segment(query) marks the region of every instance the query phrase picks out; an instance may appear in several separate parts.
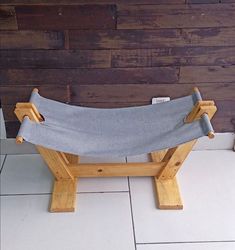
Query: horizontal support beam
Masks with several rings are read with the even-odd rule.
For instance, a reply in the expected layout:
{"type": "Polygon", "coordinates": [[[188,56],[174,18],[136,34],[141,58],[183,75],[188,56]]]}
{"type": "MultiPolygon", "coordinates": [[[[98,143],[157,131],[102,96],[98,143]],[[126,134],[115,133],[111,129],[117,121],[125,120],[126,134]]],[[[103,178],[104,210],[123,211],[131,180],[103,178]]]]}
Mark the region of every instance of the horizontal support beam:
{"type": "Polygon", "coordinates": [[[69,164],[68,167],[74,177],[109,177],[114,176],[112,177],[129,176],[155,176],[159,173],[161,169],[165,164],[164,162],[147,162],[145,163],[104,163],[88,164],[90,163],[84,164],[69,164]]]}

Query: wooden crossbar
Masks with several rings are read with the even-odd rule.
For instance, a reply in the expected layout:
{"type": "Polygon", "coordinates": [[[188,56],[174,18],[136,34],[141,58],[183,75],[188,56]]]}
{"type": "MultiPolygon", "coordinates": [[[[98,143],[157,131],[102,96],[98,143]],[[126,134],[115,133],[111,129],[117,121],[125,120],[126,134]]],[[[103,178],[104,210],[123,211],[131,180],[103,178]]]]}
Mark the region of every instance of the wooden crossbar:
{"type": "MultiPolygon", "coordinates": [[[[87,177],[104,177],[137,176],[153,176],[155,182],[158,205],[159,209],[182,209],[183,205],[180,194],[176,176],[177,173],[196,142],[196,140],[194,140],[176,147],[155,152],[151,152],[152,161],[143,163],[142,162],[128,163],[79,163],[79,156],[67,153],[57,151],[40,146],[35,145],[39,152],[47,164],[50,170],[55,178],[50,208],[50,212],[71,212],[75,210],[77,183],[78,178],[87,177]]],[[[185,119],[186,123],[192,122],[200,118],[203,114],[207,114],[210,120],[216,111],[216,107],[213,101],[198,101],[191,111],[185,119]]],[[[31,121],[38,122],[43,121],[43,117],[38,111],[36,107],[33,103],[17,103],[14,112],[21,123],[26,115],[31,121]]],[[[23,143],[23,138],[19,136],[15,139],[17,143],[23,143]]],[[[209,131],[208,136],[212,138],[214,134],[213,131],[209,131]]],[[[34,88],[33,92],[38,92],[38,90],[34,88]]]]}
{"type": "Polygon", "coordinates": [[[164,162],[157,162],[159,163],[152,162],[148,162],[146,163],[101,163],[71,164],[70,163],[69,168],[72,173],[75,177],[109,177],[114,176],[112,177],[129,176],[156,176],[165,164],[164,162]]]}

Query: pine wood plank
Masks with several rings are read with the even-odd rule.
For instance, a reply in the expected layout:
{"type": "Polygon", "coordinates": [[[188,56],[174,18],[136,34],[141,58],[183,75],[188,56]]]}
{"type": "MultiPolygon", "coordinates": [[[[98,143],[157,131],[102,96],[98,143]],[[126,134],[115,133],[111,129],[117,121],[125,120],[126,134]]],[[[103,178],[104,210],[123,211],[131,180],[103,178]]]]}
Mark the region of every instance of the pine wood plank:
{"type": "Polygon", "coordinates": [[[32,31],[26,30],[28,31],[0,31],[0,39],[1,49],[60,49],[64,48],[64,36],[63,32],[59,31],[32,31]]]}
{"type": "Polygon", "coordinates": [[[79,163],[80,157],[78,155],[74,155],[69,153],[64,153],[65,156],[70,164],[75,164],[79,163]]]}
{"type": "Polygon", "coordinates": [[[155,68],[115,68],[93,69],[9,69],[5,70],[5,69],[0,70],[1,77],[0,78],[0,83],[9,84],[26,84],[30,85],[37,84],[58,84],[58,85],[67,83],[82,84],[118,84],[123,83],[127,84],[136,83],[155,83],[159,82],[164,83],[176,83],[178,80],[179,68],[175,67],[157,67],[155,68]]]}
{"type": "Polygon", "coordinates": [[[157,204],[159,209],[183,209],[183,204],[181,198],[177,181],[176,177],[172,179],[168,180],[158,180],[155,176],[155,183],[157,195],[157,200],[158,204],[157,204]]]}
{"type": "MultiPolygon", "coordinates": [[[[159,180],[155,175],[154,179],[156,190],[156,197],[157,205],[159,209],[182,209],[183,207],[179,190],[176,177],[173,178],[169,180],[159,180]]],[[[166,155],[168,151],[168,149],[160,151],[152,152],[151,153],[151,157],[153,162],[159,162],[163,161],[163,160],[166,155]]],[[[164,167],[164,165],[161,170],[158,172],[160,173],[164,167]]]]}
{"type": "Polygon", "coordinates": [[[0,68],[12,68],[16,69],[21,68],[41,68],[50,69],[68,68],[107,68],[111,66],[111,52],[108,50],[0,50],[0,68]]]}
{"type": "Polygon", "coordinates": [[[180,65],[184,66],[189,65],[228,65],[235,64],[235,47],[172,47],[168,48],[144,49],[130,49],[112,50],[111,57],[111,63],[112,67],[145,67],[168,66],[176,66],[180,65]]]}
{"type": "Polygon", "coordinates": [[[15,8],[12,6],[0,6],[0,30],[17,30],[18,28],[18,27],[15,15],[15,8]]]}
{"type": "Polygon", "coordinates": [[[118,9],[117,29],[145,29],[168,28],[188,28],[211,27],[234,27],[235,19],[235,4],[211,4],[183,5],[131,5],[125,4],[127,5],[121,5],[118,9]]]}
{"type": "Polygon", "coordinates": [[[181,67],[180,72],[180,78],[179,82],[182,83],[188,83],[195,82],[193,83],[208,82],[220,82],[218,81],[225,82],[233,82],[235,78],[235,65],[230,65],[232,66],[224,66],[226,67],[220,66],[185,66],[181,67]]]}
{"type": "Polygon", "coordinates": [[[77,182],[76,178],[73,182],[73,180],[64,180],[54,181],[54,185],[51,199],[50,212],[75,212],[76,198],[77,182]]]}
{"type": "Polygon", "coordinates": [[[83,49],[105,49],[109,48],[114,49],[138,49],[162,47],[173,47],[196,46],[235,46],[235,27],[224,28],[218,27],[212,27],[214,28],[186,29],[167,29],[145,30],[109,30],[105,31],[73,30],[69,31],[69,40],[70,48],[74,49],[78,48],[83,49]]]}
{"type": "Polygon", "coordinates": [[[164,157],[162,161],[166,162],[166,163],[159,173],[158,172],[157,179],[160,180],[166,180],[174,178],[180,168],[195,144],[197,140],[192,140],[194,141],[191,141],[173,148],[169,149],[164,157]]]}
{"type": "Polygon", "coordinates": [[[152,161],[155,162],[161,162],[166,154],[168,150],[169,149],[164,149],[166,150],[156,151],[150,153],[152,161]]]}
{"type": "Polygon", "coordinates": [[[65,5],[45,6],[39,5],[41,6],[16,6],[16,11],[18,26],[20,30],[50,30],[57,29],[55,30],[66,29],[114,29],[116,26],[116,5],[74,5],[76,6],[69,5],[65,5]]]}
{"type": "Polygon", "coordinates": [[[156,176],[159,172],[162,167],[163,167],[164,163],[158,163],[151,162],[147,163],[96,163],[88,164],[90,163],[80,164],[82,163],[77,164],[73,164],[69,165],[69,168],[74,176],[77,177],[105,177],[114,176],[118,177],[123,176],[156,176]]]}
{"type": "Polygon", "coordinates": [[[198,101],[194,106],[190,113],[187,116],[184,121],[186,122],[184,123],[190,123],[196,120],[201,119],[201,116],[206,113],[208,116],[210,120],[211,120],[217,110],[217,106],[216,108],[214,101],[198,101]]]}

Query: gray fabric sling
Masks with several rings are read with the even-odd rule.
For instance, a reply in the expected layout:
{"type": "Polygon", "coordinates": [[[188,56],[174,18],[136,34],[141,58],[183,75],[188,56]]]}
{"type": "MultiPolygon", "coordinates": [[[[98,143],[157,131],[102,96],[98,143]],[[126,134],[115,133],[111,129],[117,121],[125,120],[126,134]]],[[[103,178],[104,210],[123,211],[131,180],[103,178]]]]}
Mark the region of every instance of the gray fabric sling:
{"type": "Polygon", "coordinates": [[[33,92],[29,101],[34,103],[38,110],[46,120],[40,123],[31,122],[29,118],[25,117],[20,129],[18,135],[23,137],[26,141],[59,151],[81,155],[100,156],[107,155],[124,156],[141,154],[176,146],[208,134],[209,131],[214,131],[206,114],[199,120],[189,124],[184,123],[184,119],[191,110],[196,102],[202,99],[199,92],[192,95],[173,100],[168,102],[157,104],[136,107],[109,109],[100,109],[76,106],[69,105],[41,97],[38,93],[33,92]]]}

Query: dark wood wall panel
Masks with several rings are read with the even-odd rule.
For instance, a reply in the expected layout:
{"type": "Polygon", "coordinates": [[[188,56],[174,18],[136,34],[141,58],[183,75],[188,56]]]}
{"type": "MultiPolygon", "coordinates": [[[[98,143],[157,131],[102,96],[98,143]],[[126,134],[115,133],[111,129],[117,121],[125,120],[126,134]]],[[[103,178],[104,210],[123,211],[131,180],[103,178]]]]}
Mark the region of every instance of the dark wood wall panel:
{"type": "Polygon", "coordinates": [[[124,5],[119,8],[118,11],[117,27],[120,29],[145,29],[168,28],[181,28],[204,27],[221,27],[221,19],[223,19],[223,27],[233,27],[235,22],[235,5],[233,4],[216,5],[212,6],[207,4],[203,4],[201,5],[154,5],[156,6],[148,5],[143,5],[139,6],[135,5],[124,5]]]}
{"type": "Polygon", "coordinates": [[[97,69],[29,69],[8,69],[0,70],[0,84],[18,84],[20,85],[24,83],[27,78],[27,84],[31,85],[34,84],[64,84],[72,83],[81,84],[117,84],[124,83],[122,84],[141,83],[173,83],[178,81],[179,68],[175,67],[154,67],[150,68],[119,68],[97,69]]]}
{"type": "Polygon", "coordinates": [[[70,99],[69,92],[70,94],[69,87],[65,85],[59,85],[61,86],[55,85],[47,85],[41,86],[36,85],[26,86],[23,85],[19,86],[13,86],[15,85],[10,86],[6,85],[2,85],[1,87],[0,85],[1,101],[2,105],[16,104],[16,102],[27,102],[29,99],[32,91],[35,87],[39,88],[40,87],[40,92],[43,96],[48,98],[52,98],[58,101],[65,102],[69,102],[70,99]]]}
{"type": "MultiPolygon", "coordinates": [[[[96,103],[101,102],[117,103],[124,102],[130,103],[132,102],[136,103],[141,102],[150,103],[152,97],[157,96],[166,96],[168,95],[172,98],[177,98],[189,94],[192,90],[195,85],[194,83],[190,84],[183,84],[179,86],[178,84],[170,84],[166,86],[165,84],[151,84],[147,85],[141,84],[125,84],[113,85],[111,84],[103,86],[101,85],[75,85],[77,84],[71,86],[71,103],[88,102],[96,103]]],[[[206,83],[202,83],[197,85],[200,89],[202,93],[203,98],[208,99],[214,99],[218,101],[235,100],[235,83],[218,83],[210,84],[206,83]]]]}
{"type": "Polygon", "coordinates": [[[43,96],[75,105],[106,108],[133,106],[149,104],[152,97],[161,96],[168,96],[175,98],[189,94],[194,86],[198,86],[205,99],[215,99],[218,108],[218,112],[213,120],[214,129],[218,132],[234,131],[232,120],[235,116],[235,0],[171,0],[167,1],[159,0],[89,0],[49,0],[2,0],[0,6],[0,94],[8,136],[12,137],[16,135],[19,124],[13,112],[15,103],[19,101],[27,101],[33,88],[38,87],[43,96]]]}
{"type": "Polygon", "coordinates": [[[30,31],[0,31],[0,39],[1,49],[60,49],[64,48],[64,35],[63,31],[34,31],[28,30],[30,31]]]}
{"type": "Polygon", "coordinates": [[[100,68],[109,68],[111,65],[111,50],[0,50],[0,68],[15,68],[13,69],[22,68],[46,68],[44,69],[53,68],[100,68]]]}
{"type": "Polygon", "coordinates": [[[158,66],[193,65],[230,65],[235,64],[235,47],[172,47],[168,48],[144,49],[134,49],[112,50],[111,61],[112,67],[154,67],[158,66]]]}
{"type": "MultiPolygon", "coordinates": [[[[45,0],[1,0],[1,4],[5,4],[10,5],[8,4],[15,5],[54,5],[76,5],[91,4],[89,5],[98,4],[165,4],[166,0],[116,0],[68,0],[49,0],[51,1],[45,0]]],[[[184,4],[186,0],[167,0],[167,5],[168,4],[184,4]]],[[[226,0],[221,0],[224,1],[226,0]]]]}
{"type": "Polygon", "coordinates": [[[17,121],[5,121],[6,132],[8,137],[11,138],[16,137],[17,135],[17,131],[18,131],[20,127],[20,123],[17,121]]]}
{"type": "Polygon", "coordinates": [[[235,65],[230,66],[189,66],[181,67],[180,74],[180,83],[185,83],[192,82],[196,83],[205,82],[234,82],[235,76],[235,65]]]}
{"type": "Polygon", "coordinates": [[[213,28],[191,29],[167,29],[145,30],[118,30],[96,31],[73,30],[69,31],[69,44],[70,48],[91,49],[134,49],[145,48],[168,47],[200,46],[235,46],[235,26],[230,28],[213,28]]]}
{"type": "Polygon", "coordinates": [[[12,6],[0,6],[0,30],[17,30],[17,28],[18,28],[16,19],[15,14],[15,8],[12,6]]]}
{"type": "Polygon", "coordinates": [[[116,26],[116,5],[87,5],[75,6],[69,5],[71,6],[17,6],[16,9],[17,20],[19,29],[47,30],[48,29],[114,29],[116,26]]]}
{"type": "Polygon", "coordinates": [[[191,4],[200,4],[213,3],[217,4],[222,3],[234,3],[235,1],[235,0],[186,0],[186,3],[191,4]]]}

